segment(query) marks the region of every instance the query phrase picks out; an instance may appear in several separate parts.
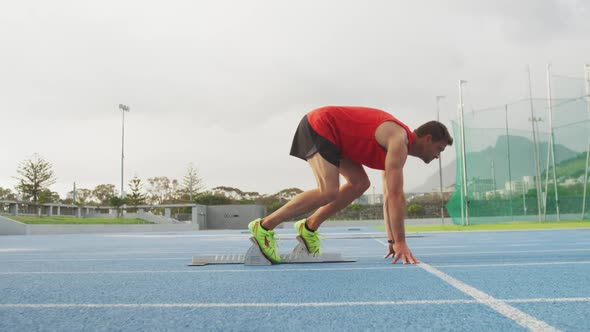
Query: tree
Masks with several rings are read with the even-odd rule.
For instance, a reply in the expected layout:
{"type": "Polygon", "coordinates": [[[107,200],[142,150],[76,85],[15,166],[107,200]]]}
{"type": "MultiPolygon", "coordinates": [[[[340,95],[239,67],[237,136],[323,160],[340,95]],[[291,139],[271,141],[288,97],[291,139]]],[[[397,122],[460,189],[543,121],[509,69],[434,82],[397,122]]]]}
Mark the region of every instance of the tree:
{"type": "Polygon", "coordinates": [[[284,205],[298,194],[304,191],[300,189],[296,188],[287,188],[289,189],[284,189],[272,195],[262,195],[258,194],[258,196],[255,200],[256,205],[257,204],[266,206],[268,213],[271,213],[278,209],[284,205]]]}
{"type": "Polygon", "coordinates": [[[244,195],[244,192],[237,188],[231,187],[219,186],[212,189],[211,188],[211,192],[215,195],[224,196],[232,200],[239,200],[243,199],[244,195]]]}
{"type": "Polygon", "coordinates": [[[189,163],[186,174],[183,179],[183,187],[182,189],[184,194],[188,195],[190,203],[192,202],[194,197],[204,188],[203,180],[200,177],[198,171],[194,167],[192,163],[189,163]]]}
{"type": "Polygon", "coordinates": [[[23,195],[23,199],[27,198],[32,199],[33,203],[37,204],[39,198],[39,194],[50,186],[55,183],[56,179],[52,169],[52,165],[37,154],[35,154],[29,159],[21,162],[17,170],[18,175],[16,178],[19,183],[16,188],[23,195]]]}
{"type": "Polygon", "coordinates": [[[224,196],[211,193],[202,193],[198,195],[195,198],[194,202],[198,204],[207,205],[228,205],[233,203],[233,201],[229,198],[224,196]]]}
{"type": "Polygon", "coordinates": [[[98,200],[101,206],[106,206],[110,204],[110,198],[114,196],[117,196],[117,191],[115,185],[109,184],[101,184],[96,186],[94,190],[92,192],[93,196],[98,200]]]}
{"type": "Polygon", "coordinates": [[[120,218],[122,215],[122,211],[121,206],[125,205],[126,203],[126,198],[122,198],[117,196],[112,196],[110,199],[110,205],[116,208],[117,210],[117,218],[120,218]]]}
{"type": "Polygon", "coordinates": [[[132,206],[136,206],[144,204],[146,199],[146,195],[141,192],[143,184],[142,184],[140,179],[136,177],[133,178],[133,179],[129,181],[130,194],[126,196],[127,200],[127,204],[132,206]]]}
{"type": "Polygon", "coordinates": [[[360,221],[361,217],[361,213],[363,206],[361,204],[355,203],[351,203],[349,207],[352,212],[358,213],[358,218],[360,221]]]}
{"type": "Polygon", "coordinates": [[[38,204],[40,204],[37,208],[37,214],[40,218],[42,214],[42,209],[41,205],[49,203],[58,203],[60,199],[59,194],[55,192],[53,192],[48,189],[44,189],[39,193],[38,200],[38,204]]]}
{"type": "Polygon", "coordinates": [[[68,193],[68,197],[72,197],[72,203],[78,205],[82,206],[87,205],[90,203],[93,196],[91,190],[84,188],[77,188],[75,194],[76,194],[75,199],[76,200],[73,200],[74,192],[72,191],[68,193]]]}
{"type": "Polygon", "coordinates": [[[423,212],[424,209],[423,208],[419,203],[410,203],[407,208],[407,212],[408,216],[415,217],[420,216],[423,212]]]}
{"type": "Polygon", "coordinates": [[[259,199],[261,198],[261,194],[257,192],[243,192],[242,199],[241,199],[243,204],[244,202],[250,204],[250,203],[254,203],[259,199]]]}
{"type": "Polygon", "coordinates": [[[170,179],[164,176],[160,177],[148,178],[148,182],[150,186],[147,190],[148,194],[147,200],[151,204],[157,205],[169,202],[173,202],[177,198],[178,190],[178,181],[175,179],[170,180],[170,179]]]}
{"type": "Polygon", "coordinates": [[[74,190],[70,191],[66,194],[66,200],[63,201],[68,203],[65,204],[70,204],[82,206],[87,204],[92,196],[92,191],[88,189],[82,188],[76,188],[74,192],[74,190]]]}
{"type": "Polygon", "coordinates": [[[297,188],[288,188],[282,190],[275,194],[275,195],[278,199],[283,200],[289,201],[295,197],[297,195],[303,192],[301,189],[297,188]]]}
{"type": "Polygon", "coordinates": [[[57,192],[53,192],[48,189],[45,189],[39,193],[38,202],[39,204],[54,203],[59,203],[60,199],[59,195],[57,192]]]}
{"type": "Polygon", "coordinates": [[[0,187],[0,200],[10,200],[14,201],[18,198],[16,196],[12,191],[12,190],[8,188],[4,188],[0,187]]]}
{"type": "Polygon", "coordinates": [[[286,204],[286,202],[284,201],[280,201],[274,200],[276,201],[273,201],[267,205],[266,204],[267,213],[269,213],[269,214],[277,210],[286,204]]]}

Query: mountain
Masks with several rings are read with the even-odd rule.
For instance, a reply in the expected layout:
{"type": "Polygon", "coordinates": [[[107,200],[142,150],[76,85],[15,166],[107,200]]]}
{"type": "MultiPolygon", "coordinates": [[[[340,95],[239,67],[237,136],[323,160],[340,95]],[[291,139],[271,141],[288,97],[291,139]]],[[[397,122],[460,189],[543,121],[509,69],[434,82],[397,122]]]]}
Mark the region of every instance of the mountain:
{"type": "MultiPolygon", "coordinates": [[[[497,138],[494,147],[490,146],[480,151],[467,153],[467,174],[469,179],[475,178],[486,179],[495,179],[498,188],[504,188],[504,184],[511,178],[513,180],[521,180],[523,176],[535,176],[535,170],[533,142],[526,137],[509,135],[511,136],[502,135],[497,138]],[[510,147],[510,156],[508,156],[507,150],[508,142],[510,147]],[[509,159],[511,168],[509,169],[509,159]]],[[[427,178],[423,184],[412,189],[408,192],[426,192],[437,191],[439,187],[439,175],[437,170],[433,175],[427,178]]],[[[557,144],[555,147],[555,160],[556,164],[575,158],[580,154],[562,145],[557,144]]],[[[443,168],[443,184],[445,187],[454,184],[456,173],[456,162],[454,161],[443,168]]],[[[539,144],[539,155],[540,171],[542,175],[545,170],[545,166],[547,162],[548,142],[543,142],[539,144]]]]}
{"type": "MultiPolygon", "coordinates": [[[[439,192],[440,183],[439,174],[438,170],[426,179],[421,185],[414,188],[408,192],[416,193],[431,192],[439,192]]],[[[455,181],[456,171],[456,161],[454,160],[447,165],[442,167],[443,181],[443,187],[447,187],[453,185],[455,181]]]]}

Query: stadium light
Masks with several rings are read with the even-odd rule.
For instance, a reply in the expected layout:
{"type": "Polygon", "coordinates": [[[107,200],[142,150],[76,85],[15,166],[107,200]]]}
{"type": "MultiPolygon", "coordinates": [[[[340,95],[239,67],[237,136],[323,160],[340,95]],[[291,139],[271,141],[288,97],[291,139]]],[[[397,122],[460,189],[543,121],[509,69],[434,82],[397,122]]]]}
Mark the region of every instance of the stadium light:
{"type": "Polygon", "coordinates": [[[121,163],[121,198],[124,198],[124,126],[125,112],[129,112],[130,111],[130,107],[126,105],[122,104],[119,104],[119,108],[122,112],[122,142],[121,163]]]}

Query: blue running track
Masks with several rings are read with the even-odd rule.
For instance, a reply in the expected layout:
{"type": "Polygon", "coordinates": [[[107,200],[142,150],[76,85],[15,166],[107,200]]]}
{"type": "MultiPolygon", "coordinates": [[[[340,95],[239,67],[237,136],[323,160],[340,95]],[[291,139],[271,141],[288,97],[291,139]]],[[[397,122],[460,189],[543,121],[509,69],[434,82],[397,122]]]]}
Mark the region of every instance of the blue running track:
{"type": "MultiPolygon", "coordinates": [[[[329,227],[324,230],[324,252],[341,252],[344,257],[356,259],[355,263],[302,264],[255,267],[239,265],[187,266],[193,254],[244,253],[249,245],[248,234],[242,231],[207,231],[184,233],[103,234],[82,235],[0,236],[0,331],[349,331],[590,331],[590,230],[572,230],[483,232],[409,233],[408,242],[416,257],[425,264],[416,265],[390,264],[391,260],[382,258],[386,251],[384,233],[368,227],[348,228],[329,227]]],[[[278,230],[280,253],[288,253],[296,245],[293,230],[278,230]]]]}

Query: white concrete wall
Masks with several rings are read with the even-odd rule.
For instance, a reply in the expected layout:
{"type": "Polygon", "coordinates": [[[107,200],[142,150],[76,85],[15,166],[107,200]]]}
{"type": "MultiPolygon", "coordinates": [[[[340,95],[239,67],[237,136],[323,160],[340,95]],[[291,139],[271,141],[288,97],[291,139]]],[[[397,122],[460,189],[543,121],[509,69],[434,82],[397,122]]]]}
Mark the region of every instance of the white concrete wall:
{"type": "Polygon", "coordinates": [[[137,218],[141,219],[158,224],[174,224],[179,223],[179,221],[175,219],[163,216],[152,214],[154,213],[148,212],[138,212],[136,213],[128,213],[123,216],[126,218],[137,218]]]}
{"type": "Polygon", "coordinates": [[[248,223],[255,219],[264,217],[266,213],[266,207],[259,205],[219,205],[217,206],[207,206],[207,212],[206,229],[247,229],[248,223]]]}
{"type": "MultiPolygon", "coordinates": [[[[6,218],[0,217],[0,235],[52,234],[97,233],[140,232],[192,231],[207,229],[246,229],[249,221],[265,216],[265,206],[250,205],[206,206],[198,205],[192,209],[193,217],[191,221],[180,222],[175,219],[143,212],[125,214],[124,218],[137,218],[146,220],[157,224],[136,224],[122,225],[100,224],[81,225],[71,224],[58,225],[54,224],[25,224],[6,218]]],[[[104,214],[94,215],[90,214],[89,217],[115,217],[114,215],[104,214]]]]}
{"type": "Polygon", "coordinates": [[[103,224],[91,224],[87,225],[71,224],[55,225],[57,224],[25,224],[0,216],[0,235],[31,235],[54,234],[70,234],[93,233],[116,233],[139,232],[169,232],[194,231],[199,229],[198,225],[190,224],[123,224],[119,225],[103,224]]]}
{"type": "MultiPolygon", "coordinates": [[[[144,220],[158,224],[170,224],[181,223],[177,220],[172,218],[167,218],[163,216],[157,215],[150,212],[143,212],[139,211],[136,213],[124,213],[121,218],[130,219],[135,219],[135,218],[144,220]]],[[[118,217],[116,213],[109,214],[103,213],[105,214],[93,214],[88,217],[94,218],[116,218],[118,217]]]]}
{"type": "Polygon", "coordinates": [[[140,232],[170,232],[191,231],[198,230],[198,227],[193,225],[187,224],[161,225],[163,224],[138,224],[116,225],[99,224],[83,225],[69,224],[71,225],[28,225],[28,234],[32,235],[55,234],[70,234],[93,233],[117,233],[140,232]]]}

